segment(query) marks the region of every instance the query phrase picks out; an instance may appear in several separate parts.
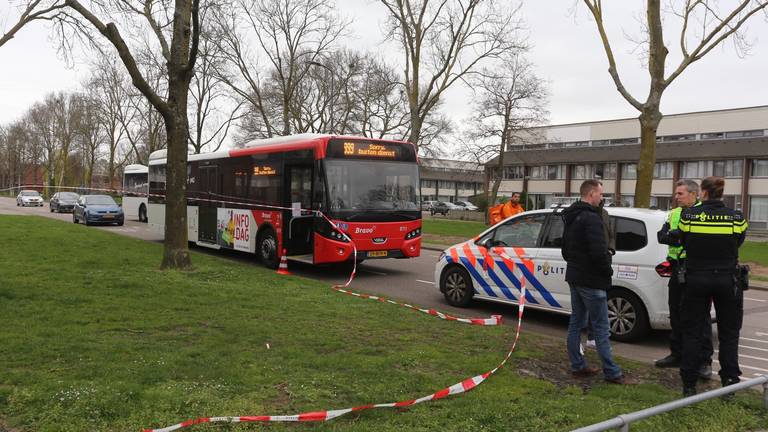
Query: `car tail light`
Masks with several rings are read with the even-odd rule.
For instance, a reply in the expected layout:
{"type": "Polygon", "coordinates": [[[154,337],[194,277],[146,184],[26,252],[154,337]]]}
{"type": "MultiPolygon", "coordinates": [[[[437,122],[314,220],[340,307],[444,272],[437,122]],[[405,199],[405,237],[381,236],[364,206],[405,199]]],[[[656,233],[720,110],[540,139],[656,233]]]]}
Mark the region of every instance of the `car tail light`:
{"type": "Polygon", "coordinates": [[[672,275],[672,266],[670,262],[668,261],[664,261],[656,266],[655,269],[659,276],[664,277],[671,277],[672,275]]]}

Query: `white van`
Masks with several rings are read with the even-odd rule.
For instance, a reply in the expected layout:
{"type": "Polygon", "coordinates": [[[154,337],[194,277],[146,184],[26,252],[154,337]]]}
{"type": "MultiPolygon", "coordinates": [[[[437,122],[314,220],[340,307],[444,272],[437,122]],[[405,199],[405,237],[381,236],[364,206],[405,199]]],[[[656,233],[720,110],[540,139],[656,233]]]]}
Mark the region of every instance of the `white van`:
{"type": "MultiPolygon", "coordinates": [[[[475,298],[514,304],[518,304],[522,280],[526,283],[526,306],[570,315],[570,289],[565,280],[566,264],[561,253],[563,230],[562,207],[521,213],[496,224],[474,239],[450,247],[441,254],[435,269],[435,283],[452,306],[466,306],[475,298]]],[[[606,209],[610,215],[611,227],[616,237],[616,253],[613,259],[612,287],[608,293],[609,322],[612,338],[621,341],[635,340],[645,335],[649,329],[670,329],[669,319],[667,285],[670,272],[666,262],[667,246],[658,243],[656,234],[665,221],[666,213],[658,210],[610,207],[606,209]]]]}

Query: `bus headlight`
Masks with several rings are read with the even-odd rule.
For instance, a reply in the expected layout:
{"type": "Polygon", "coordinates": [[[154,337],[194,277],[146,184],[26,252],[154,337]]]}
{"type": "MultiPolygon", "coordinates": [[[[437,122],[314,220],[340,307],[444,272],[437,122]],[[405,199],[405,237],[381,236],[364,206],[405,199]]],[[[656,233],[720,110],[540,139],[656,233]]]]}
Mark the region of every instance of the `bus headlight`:
{"type": "Polygon", "coordinates": [[[406,233],[405,240],[409,240],[417,237],[421,235],[421,228],[416,228],[418,229],[413,230],[407,234],[406,233]]]}

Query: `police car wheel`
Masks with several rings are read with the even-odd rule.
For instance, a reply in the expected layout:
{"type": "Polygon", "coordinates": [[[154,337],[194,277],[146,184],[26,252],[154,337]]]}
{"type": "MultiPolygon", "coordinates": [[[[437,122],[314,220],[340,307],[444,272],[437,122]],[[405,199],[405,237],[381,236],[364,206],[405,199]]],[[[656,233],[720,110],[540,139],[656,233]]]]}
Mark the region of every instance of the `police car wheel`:
{"type": "Polygon", "coordinates": [[[471,279],[466,271],[462,268],[457,266],[453,266],[444,271],[441,280],[440,286],[445,298],[450,305],[457,307],[463,307],[467,306],[471,303],[474,291],[471,279]]]}
{"type": "Polygon", "coordinates": [[[639,298],[634,294],[628,290],[621,288],[613,288],[608,293],[608,310],[609,328],[612,339],[617,341],[626,342],[636,340],[644,336],[649,331],[649,323],[646,309],[639,298]]]}

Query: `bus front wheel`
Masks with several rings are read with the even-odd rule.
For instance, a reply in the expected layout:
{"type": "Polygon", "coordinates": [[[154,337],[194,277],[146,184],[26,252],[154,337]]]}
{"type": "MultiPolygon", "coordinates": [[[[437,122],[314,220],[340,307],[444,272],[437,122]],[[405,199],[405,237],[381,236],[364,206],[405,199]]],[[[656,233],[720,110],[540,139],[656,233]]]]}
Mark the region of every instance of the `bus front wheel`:
{"type": "Polygon", "coordinates": [[[265,228],[259,235],[257,243],[257,252],[260,260],[266,267],[274,269],[278,268],[279,262],[279,257],[277,247],[277,241],[275,233],[271,228],[265,228]]]}
{"type": "Polygon", "coordinates": [[[144,204],[141,204],[139,208],[139,221],[142,222],[148,222],[147,213],[147,212],[146,208],[144,204]]]}

